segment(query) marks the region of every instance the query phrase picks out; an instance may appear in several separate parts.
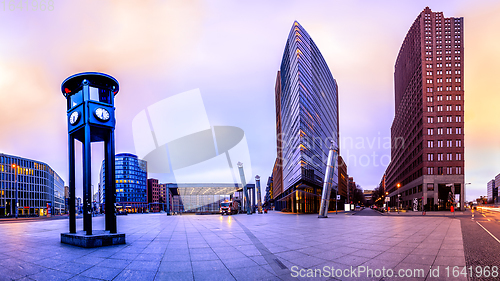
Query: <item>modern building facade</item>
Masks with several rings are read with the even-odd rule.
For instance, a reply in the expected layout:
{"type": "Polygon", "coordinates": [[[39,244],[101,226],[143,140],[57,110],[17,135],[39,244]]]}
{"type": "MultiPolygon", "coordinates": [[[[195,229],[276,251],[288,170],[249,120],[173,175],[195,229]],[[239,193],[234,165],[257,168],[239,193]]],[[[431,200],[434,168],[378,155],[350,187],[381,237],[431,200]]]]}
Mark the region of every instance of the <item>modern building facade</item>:
{"type": "MultiPolygon", "coordinates": [[[[147,162],[138,158],[136,155],[128,153],[123,153],[115,155],[115,169],[116,191],[116,204],[118,210],[125,210],[130,213],[140,212],[144,212],[148,209],[147,192],[147,162]]],[[[102,189],[101,195],[102,199],[101,204],[105,204],[105,188],[106,188],[104,180],[105,175],[105,171],[101,167],[100,179],[99,185],[102,189]]],[[[103,159],[102,166],[103,168],[105,163],[103,159]]]]}
{"type": "Polygon", "coordinates": [[[496,186],[495,182],[495,178],[487,183],[487,199],[488,203],[492,204],[493,203],[498,203],[498,186],[496,186]]]}
{"type": "Polygon", "coordinates": [[[165,203],[166,203],[165,198],[165,193],[166,189],[164,183],[163,185],[159,183],[158,179],[154,179],[150,178],[152,179],[148,179],[147,196],[148,208],[150,212],[157,212],[165,210],[164,202],[165,203]],[[159,195],[162,194],[162,196],[159,195]],[[163,191],[162,189],[163,186],[163,191]]]}
{"type": "Polygon", "coordinates": [[[463,73],[464,65],[463,18],[445,18],[442,12],[433,12],[427,6],[418,16],[410,28],[400,49],[395,65],[394,77],[395,89],[395,115],[391,129],[391,161],[386,171],[385,187],[391,199],[389,206],[395,206],[399,203],[401,208],[410,208],[414,199],[418,199],[420,208],[435,209],[451,209],[451,198],[458,198],[459,208],[464,209],[464,77],[463,73]]]}
{"type": "Polygon", "coordinates": [[[0,154],[0,217],[10,217],[15,216],[15,208],[16,188],[17,186],[18,210],[18,216],[45,216],[49,214],[63,214],[65,209],[64,190],[64,182],[58,174],[48,165],[42,162],[11,155],[0,154]]]}
{"type": "Polygon", "coordinates": [[[219,213],[220,203],[226,200],[233,199],[233,195],[241,188],[238,184],[210,183],[186,183],[180,184],[172,183],[164,184],[169,193],[172,197],[169,211],[179,213],[183,212],[188,213],[219,213]]]}
{"type": "Polygon", "coordinates": [[[348,182],[347,165],[344,161],[342,157],[339,154],[338,159],[338,194],[341,195],[341,200],[343,203],[347,203],[347,190],[348,182]]]}
{"type": "MultiPolygon", "coordinates": [[[[278,72],[275,87],[276,108],[277,158],[273,171],[273,193],[277,210],[285,209],[293,212],[304,213],[311,213],[318,212],[327,159],[331,141],[338,145],[338,89],[337,84],[330,71],[327,64],[313,40],[301,25],[295,20],[288,36],[280,68],[278,72]]],[[[336,171],[332,177],[333,187],[337,188],[338,175],[336,171]]]]}

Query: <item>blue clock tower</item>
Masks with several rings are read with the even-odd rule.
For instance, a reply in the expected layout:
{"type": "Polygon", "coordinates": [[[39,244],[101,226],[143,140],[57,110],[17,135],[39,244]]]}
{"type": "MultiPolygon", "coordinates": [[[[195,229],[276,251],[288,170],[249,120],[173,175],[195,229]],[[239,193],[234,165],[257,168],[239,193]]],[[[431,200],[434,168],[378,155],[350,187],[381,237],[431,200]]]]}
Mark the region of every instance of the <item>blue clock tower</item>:
{"type": "Polygon", "coordinates": [[[68,142],[69,162],[69,191],[70,195],[69,202],[70,215],[69,222],[69,233],[61,233],[61,242],[84,247],[95,247],[125,243],[125,234],[117,232],[115,208],[116,189],[115,174],[115,146],[114,131],[116,122],[115,117],[114,96],[119,92],[119,82],[110,75],[94,72],[84,72],[69,77],[62,83],[61,90],[67,101],[68,142]],[[104,142],[105,152],[105,220],[105,231],[92,231],[91,159],[91,142],[104,142]],[[75,140],[82,142],[83,162],[83,231],[77,232],[76,227],[75,200],[75,140]]]}

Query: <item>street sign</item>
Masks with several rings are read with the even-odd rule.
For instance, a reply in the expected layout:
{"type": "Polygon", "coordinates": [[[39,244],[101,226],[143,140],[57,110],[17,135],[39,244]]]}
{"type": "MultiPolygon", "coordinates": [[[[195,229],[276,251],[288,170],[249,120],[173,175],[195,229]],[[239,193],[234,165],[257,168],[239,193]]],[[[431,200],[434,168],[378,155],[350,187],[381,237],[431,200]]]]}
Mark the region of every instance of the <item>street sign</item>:
{"type": "Polygon", "coordinates": [[[337,200],[340,200],[341,198],[340,194],[339,196],[338,194],[336,197],[337,200]]]}
{"type": "Polygon", "coordinates": [[[418,211],[418,198],[414,198],[413,201],[413,211],[416,211],[414,212],[418,211]]]}

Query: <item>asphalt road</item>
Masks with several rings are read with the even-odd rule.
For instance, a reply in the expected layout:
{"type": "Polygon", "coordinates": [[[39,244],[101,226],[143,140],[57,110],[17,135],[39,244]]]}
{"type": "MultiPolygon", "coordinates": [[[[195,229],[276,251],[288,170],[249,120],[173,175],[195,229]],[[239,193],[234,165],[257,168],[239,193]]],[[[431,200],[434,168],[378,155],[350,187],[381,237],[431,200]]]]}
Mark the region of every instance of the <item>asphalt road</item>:
{"type": "Polygon", "coordinates": [[[461,220],[461,224],[464,246],[465,256],[467,267],[466,269],[469,280],[500,280],[500,212],[491,211],[478,209],[477,211],[471,210],[467,210],[462,216],[456,217],[461,220]],[[494,265],[498,271],[498,276],[485,277],[484,274],[489,275],[484,271],[494,271],[494,265]]]}
{"type": "Polygon", "coordinates": [[[357,216],[381,216],[383,215],[379,212],[370,208],[366,208],[360,211],[356,211],[354,214],[357,216]]]}

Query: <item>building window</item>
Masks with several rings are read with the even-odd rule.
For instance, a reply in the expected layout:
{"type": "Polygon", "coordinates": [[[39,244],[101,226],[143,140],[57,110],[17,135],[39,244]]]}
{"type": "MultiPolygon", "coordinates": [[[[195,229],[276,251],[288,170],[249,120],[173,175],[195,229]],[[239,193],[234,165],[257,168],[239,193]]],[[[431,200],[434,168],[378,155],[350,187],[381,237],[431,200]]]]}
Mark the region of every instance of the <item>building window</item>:
{"type": "Polygon", "coordinates": [[[428,135],[433,135],[433,129],[432,128],[428,128],[428,135]]]}
{"type": "Polygon", "coordinates": [[[461,105],[456,105],[456,111],[461,111],[461,105]]]}
{"type": "Polygon", "coordinates": [[[454,122],[462,122],[462,118],[461,117],[463,116],[457,115],[456,117],[456,121],[454,122]]]}
{"type": "Polygon", "coordinates": [[[431,96],[427,96],[427,102],[433,102],[433,97],[431,96]]]}
{"type": "Polygon", "coordinates": [[[432,175],[434,171],[433,172],[433,167],[428,167],[427,169],[427,173],[428,175],[432,175]]]}
{"type": "Polygon", "coordinates": [[[452,140],[447,140],[447,147],[452,147],[452,140]]]}
{"type": "Polygon", "coordinates": [[[427,92],[433,92],[433,88],[432,87],[428,87],[427,90],[427,92]]]}
{"type": "Polygon", "coordinates": [[[461,100],[461,94],[460,96],[459,94],[455,96],[456,98],[456,100],[461,100]]]}
{"type": "Polygon", "coordinates": [[[460,140],[456,140],[456,147],[461,147],[462,145],[462,141],[460,140]]]}
{"type": "Polygon", "coordinates": [[[433,112],[433,106],[428,106],[427,109],[428,112],[433,112]]]}
{"type": "Polygon", "coordinates": [[[461,82],[461,78],[460,77],[456,77],[455,80],[455,82],[461,82]]]}
{"type": "Polygon", "coordinates": [[[451,161],[453,160],[452,153],[447,153],[447,157],[446,160],[451,161]]]}
{"type": "Polygon", "coordinates": [[[456,86],[455,89],[457,91],[461,91],[461,86],[456,86]]]}
{"type": "Polygon", "coordinates": [[[447,86],[446,89],[446,91],[451,91],[452,89],[452,87],[451,86],[447,86]]]}
{"type": "Polygon", "coordinates": [[[447,116],[446,118],[446,122],[449,122],[447,123],[452,122],[452,116],[447,116]]]}
{"type": "Polygon", "coordinates": [[[443,167],[438,167],[437,169],[438,175],[443,175],[443,167]]]}
{"type": "Polygon", "coordinates": [[[427,161],[433,161],[433,154],[432,153],[428,153],[427,156],[427,161]]]}
{"type": "Polygon", "coordinates": [[[461,161],[462,159],[462,154],[460,153],[456,153],[456,159],[457,161],[461,161]]]}
{"type": "Polygon", "coordinates": [[[437,119],[437,123],[442,123],[443,121],[443,116],[438,116],[437,119]]]}
{"type": "Polygon", "coordinates": [[[446,111],[452,111],[452,105],[447,105],[446,107],[446,111]]]}
{"type": "Polygon", "coordinates": [[[461,74],[461,71],[459,70],[455,70],[455,74],[461,74]]]}
{"type": "Polygon", "coordinates": [[[433,148],[433,143],[435,143],[431,140],[429,140],[427,141],[428,147],[429,148],[433,148]]]}
{"type": "MultiPolygon", "coordinates": [[[[427,186],[427,191],[433,191],[434,189],[434,184],[432,183],[428,183],[427,186]]],[[[429,167],[428,169],[430,168],[432,172],[433,175],[433,169],[434,171],[433,167],[429,167]]]]}
{"type": "Polygon", "coordinates": [[[437,101],[442,101],[442,95],[438,95],[437,97],[437,101]]]}
{"type": "Polygon", "coordinates": [[[437,128],[437,133],[438,135],[442,135],[443,133],[443,128],[437,128]]]}
{"type": "Polygon", "coordinates": [[[462,168],[460,167],[456,167],[456,174],[462,174],[462,168]]]}
{"type": "Polygon", "coordinates": [[[451,127],[447,127],[446,130],[446,134],[450,135],[451,133],[452,135],[452,128],[451,127]]]}
{"type": "Polygon", "coordinates": [[[437,156],[437,161],[443,161],[443,153],[438,153],[437,156]]]}
{"type": "Polygon", "coordinates": [[[456,130],[456,134],[458,135],[462,134],[462,128],[461,127],[457,127],[456,130]]]}
{"type": "Polygon", "coordinates": [[[433,80],[431,79],[427,79],[427,83],[430,84],[432,84],[433,80]]]}
{"type": "Polygon", "coordinates": [[[438,112],[443,111],[443,106],[442,105],[438,105],[437,108],[437,110],[438,112]]]}
{"type": "Polygon", "coordinates": [[[437,143],[437,147],[438,147],[442,148],[443,146],[443,140],[438,140],[437,143]]]}
{"type": "Polygon", "coordinates": [[[428,123],[433,123],[433,117],[428,117],[427,119],[428,123]]]}

